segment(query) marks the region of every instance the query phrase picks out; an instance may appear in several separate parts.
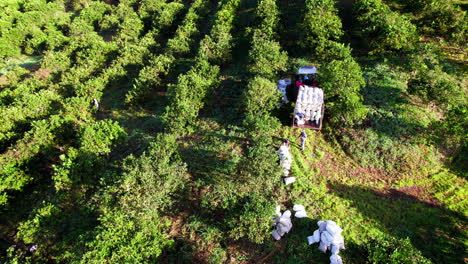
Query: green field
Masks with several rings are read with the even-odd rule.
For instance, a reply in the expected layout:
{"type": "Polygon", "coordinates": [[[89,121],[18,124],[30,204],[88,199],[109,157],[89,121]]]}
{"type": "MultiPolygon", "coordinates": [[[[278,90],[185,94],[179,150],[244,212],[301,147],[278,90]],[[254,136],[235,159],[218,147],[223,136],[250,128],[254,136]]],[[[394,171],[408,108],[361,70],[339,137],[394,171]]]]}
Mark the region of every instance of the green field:
{"type": "Polygon", "coordinates": [[[306,243],[320,220],[334,220],[342,229],[346,249],[338,253],[345,263],[466,263],[468,202],[467,165],[468,112],[467,91],[466,1],[438,0],[340,0],[171,0],[46,0],[1,0],[0,4],[0,261],[10,263],[330,263],[330,255],[306,243]],[[316,65],[319,85],[325,93],[325,114],[321,131],[309,130],[305,152],[300,150],[299,129],[290,127],[295,102],[281,105],[276,81],[294,76],[301,65],[316,65]],[[291,210],[294,204],[304,204],[308,218],[292,218],[293,229],[278,241],[272,238],[272,219],[276,206],[291,210]],[[291,140],[292,165],[290,173],[297,181],[285,186],[277,150],[284,138],[291,140]]]}

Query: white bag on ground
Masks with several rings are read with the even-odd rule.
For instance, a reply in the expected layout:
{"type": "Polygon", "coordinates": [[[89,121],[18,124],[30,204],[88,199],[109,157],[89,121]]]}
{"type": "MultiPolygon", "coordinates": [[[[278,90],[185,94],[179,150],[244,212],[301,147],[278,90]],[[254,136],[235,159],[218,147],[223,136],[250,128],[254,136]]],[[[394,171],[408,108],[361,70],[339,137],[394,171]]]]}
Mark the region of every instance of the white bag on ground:
{"type": "Polygon", "coordinates": [[[294,177],[286,177],[288,178],[284,178],[284,181],[286,185],[290,184],[296,181],[296,178],[294,177]]]}
{"type": "Polygon", "coordinates": [[[320,242],[320,233],[318,229],[316,230],[315,230],[313,234],[314,240],[316,242],[320,242]]]}
{"type": "Polygon", "coordinates": [[[275,240],[279,240],[281,237],[276,230],[274,230],[272,236],[273,236],[275,240]]]}
{"type": "Polygon", "coordinates": [[[317,224],[319,228],[319,232],[322,232],[326,230],[326,222],[322,221],[318,221],[318,222],[317,224]]]}
{"type": "Polygon", "coordinates": [[[313,236],[308,237],[308,241],[309,245],[313,243],[320,241],[319,248],[322,252],[326,253],[327,249],[331,251],[332,255],[330,258],[331,264],[342,264],[342,260],[340,256],[338,256],[340,250],[345,249],[344,244],[344,239],[341,234],[343,230],[333,221],[328,220],[326,221],[318,221],[317,224],[319,228],[318,230],[315,230],[313,236]]]}
{"type": "Polygon", "coordinates": [[[330,260],[330,264],[343,264],[343,262],[340,256],[335,254],[333,254],[332,256],[331,254],[330,260]]]}
{"type": "Polygon", "coordinates": [[[278,206],[276,206],[275,213],[279,218],[282,214],[281,213],[281,208],[278,204],[278,206]]]}
{"type": "MultiPolygon", "coordinates": [[[[292,223],[290,218],[292,213],[288,210],[281,214],[279,211],[279,217],[275,218],[274,219],[274,224],[275,228],[273,231],[272,236],[277,240],[279,240],[282,236],[290,231],[292,227],[292,223]]],[[[278,214],[278,206],[275,211],[276,214],[278,214]]]]}
{"type": "Polygon", "coordinates": [[[298,218],[303,218],[307,217],[307,215],[306,211],[302,210],[301,211],[297,211],[295,214],[295,217],[298,218]]]}
{"type": "Polygon", "coordinates": [[[304,206],[299,204],[295,204],[293,207],[293,210],[296,211],[305,211],[305,210],[304,206]]]}
{"type": "Polygon", "coordinates": [[[340,250],[338,245],[336,244],[331,244],[330,249],[330,250],[332,254],[337,254],[335,255],[339,254],[339,250],[340,250]]]}
{"type": "Polygon", "coordinates": [[[326,253],[326,252],[328,249],[327,245],[322,242],[320,242],[320,244],[318,248],[320,250],[324,253],[326,253]]]}

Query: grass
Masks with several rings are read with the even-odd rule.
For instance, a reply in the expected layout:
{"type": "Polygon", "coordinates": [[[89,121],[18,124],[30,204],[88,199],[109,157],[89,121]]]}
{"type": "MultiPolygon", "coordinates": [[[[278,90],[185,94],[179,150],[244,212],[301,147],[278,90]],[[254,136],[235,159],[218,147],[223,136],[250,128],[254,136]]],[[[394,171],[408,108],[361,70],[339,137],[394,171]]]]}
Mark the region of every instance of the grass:
{"type": "MultiPolygon", "coordinates": [[[[446,171],[433,175],[427,175],[419,180],[408,182],[400,181],[390,185],[385,180],[386,175],[379,173],[367,174],[367,170],[354,162],[340,149],[329,144],[321,133],[308,130],[309,138],[305,153],[300,152],[298,145],[293,143],[291,148],[293,157],[292,173],[298,180],[294,183],[284,187],[290,198],[282,204],[288,208],[297,203],[305,206],[310,219],[293,219],[293,231],[278,243],[283,243],[283,251],[273,259],[277,263],[296,263],[325,262],[324,254],[316,249],[317,245],[307,247],[306,238],[317,228],[315,224],[317,220],[335,220],[344,230],[343,235],[349,249],[342,252],[345,263],[363,263],[368,253],[364,249],[367,242],[385,234],[401,239],[409,237],[412,245],[422,252],[423,256],[431,259],[436,263],[459,263],[463,261],[464,247],[467,243],[465,231],[458,229],[466,223],[466,180],[446,171]],[[433,195],[441,203],[435,204],[423,199],[426,191],[433,195]],[[421,189],[425,193],[417,193],[421,189]]],[[[301,131],[283,126],[282,135],[294,142],[301,131]]]]}

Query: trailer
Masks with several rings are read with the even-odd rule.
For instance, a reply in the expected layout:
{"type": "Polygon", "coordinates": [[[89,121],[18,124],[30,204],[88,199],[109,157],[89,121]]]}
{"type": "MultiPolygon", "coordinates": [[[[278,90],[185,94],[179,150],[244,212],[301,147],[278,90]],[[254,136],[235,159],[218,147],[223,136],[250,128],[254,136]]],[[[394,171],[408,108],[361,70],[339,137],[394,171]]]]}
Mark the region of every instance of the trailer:
{"type": "Polygon", "coordinates": [[[316,81],[317,69],[313,66],[304,66],[299,68],[298,72],[295,78],[295,82],[291,82],[292,94],[291,98],[293,102],[295,102],[293,115],[292,118],[292,127],[299,128],[303,128],[316,130],[320,130],[322,126],[325,108],[324,105],[324,94],[322,89],[318,85],[316,81]]]}

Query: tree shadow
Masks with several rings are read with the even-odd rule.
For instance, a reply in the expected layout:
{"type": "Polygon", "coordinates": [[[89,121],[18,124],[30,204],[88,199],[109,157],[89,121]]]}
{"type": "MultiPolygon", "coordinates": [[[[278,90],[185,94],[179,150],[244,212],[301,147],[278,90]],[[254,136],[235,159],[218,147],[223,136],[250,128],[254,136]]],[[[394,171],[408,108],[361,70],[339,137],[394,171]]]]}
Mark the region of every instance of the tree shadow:
{"type": "Polygon", "coordinates": [[[302,37],[301,26],[304,20],[305,0],[298,0],[296,1],[279,1],[278,5],[280,12],[280,40],[281,46],[288,52],[289,56],[294,57],[302,57],[306,54],[309,54],[304,49],[299,43],[302,37]]]}
{"type": "Polygon", "coordinates": [[[193,260],[195,256],[196,252],[194,250],[197,246],[195,242],[192,242],[183,238],[177,237],[173,238],[174,242],[170,247],[165,248],[160,256],[156,259],[155,263],[194,263],[193,260]]]}
{"type": "Polygon", "coordinates": [[[188,169],[191,173],[195,181],[201,181],[204,185],[217,184],[225,180],[231,180],[237,169],[238,162],[232,160],[227,157],[220,157],[220,152],[205,149],[204,146],[192,146],[192,147],[181,149],[180,153],[183,158],[184,162],[188,165],[188,169]]]}
{"type": "Polygon", "coordinates": [[[413,245],[421,251],[423,255],[436,263],[463,263],[465,257],[466,249],[462,242],[466,240],[466,234],[463,233],[462,227],[467,225],[467,217],[460,214],[433,203],[425,202],[412,195],[407,194],[401,191],[392,189],[387,192],[381,192],[369,188],[357,186],[349,186],[335,182],[330,184],[331,191],[340,197],[347,200],[365,216],[377,221],[380,225],[380,229],[384,232],[403,239],[409,237],[413,245]]]}

